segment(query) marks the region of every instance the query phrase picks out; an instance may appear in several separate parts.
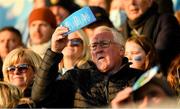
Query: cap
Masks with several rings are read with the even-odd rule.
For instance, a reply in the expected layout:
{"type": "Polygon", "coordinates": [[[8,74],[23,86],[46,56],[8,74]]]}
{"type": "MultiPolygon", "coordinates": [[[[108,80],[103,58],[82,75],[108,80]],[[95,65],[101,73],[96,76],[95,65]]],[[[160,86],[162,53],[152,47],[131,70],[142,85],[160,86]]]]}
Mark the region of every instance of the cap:
{"type": "Polygon", "coordinates": [[[89,28],[93,28],[98,26],[103,25],[110,27],[113,27],[113,25],[109,18],[109,14],[102,8],[98,6],[89,6],[96,18],[96,21],[93,23],[87,26],[89,28]]]}
{"type": "Polygon", "coordinates": [[[73,0],[47,0],[46,2],[48,7],[53,6],[60,6],[68,10],[70,14],[80,9],[80,6],[76,4],[73,0]]]}

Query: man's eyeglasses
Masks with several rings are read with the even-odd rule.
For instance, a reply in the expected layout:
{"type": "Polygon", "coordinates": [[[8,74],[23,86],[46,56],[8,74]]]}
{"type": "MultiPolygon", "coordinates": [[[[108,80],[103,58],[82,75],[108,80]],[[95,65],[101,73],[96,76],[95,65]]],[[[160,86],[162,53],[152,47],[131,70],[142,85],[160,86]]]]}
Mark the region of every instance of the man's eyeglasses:
{"type": "Polygon", "coordinates": [[[75,38],[73,39],[69,39],[70,45],[73,46],[78,46],[82,44],[84,42],[79,38],[75,38]]]}
{"type": "Polygon", "coordinates": [[[7,67],[7,72],[11,73],[15,73],[13,72],[17,69],[18,72],[23,73],[27,71],[30,66],[31,65],[25,64],[21,64],[17,66],[11,66],[7,67]]]}
{"type": "Polygon", "coordinates": [[[111,45],[110,44],[114,43],[110,40],[101,40],[103,41],[96,42],[89,45],[89,46],[91,50],[96,50],[99,45],[101,48],[107,48],[111,45]]]}

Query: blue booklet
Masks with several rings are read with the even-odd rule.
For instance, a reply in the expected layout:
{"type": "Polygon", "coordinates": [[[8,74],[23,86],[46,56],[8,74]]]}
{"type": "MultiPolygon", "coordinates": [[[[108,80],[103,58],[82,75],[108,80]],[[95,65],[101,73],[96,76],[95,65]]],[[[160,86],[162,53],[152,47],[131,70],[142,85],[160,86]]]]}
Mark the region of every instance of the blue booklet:
{"type": "Polygon", "coordinates": [[[73,13],[69,16],[61,23],[60,24],[59,26],[63,26],[69,28],[69,31],[66,33],[64,34],[67,35],[86,26],[96,21],[96,18],[91,10],[88,6],[86,6],[77,11],[73,13]]]}

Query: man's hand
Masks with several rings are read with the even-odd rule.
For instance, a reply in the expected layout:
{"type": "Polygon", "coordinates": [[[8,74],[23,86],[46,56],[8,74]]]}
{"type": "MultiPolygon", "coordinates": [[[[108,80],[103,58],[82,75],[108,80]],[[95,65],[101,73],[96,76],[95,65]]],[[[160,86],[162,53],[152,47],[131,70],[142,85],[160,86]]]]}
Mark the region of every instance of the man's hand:
{"type": "Polygon", "coordinates": [[[122,106],[120,105],[124,105],[124,101],[125,101],[129,98],[131,93],[132,93],[132,88],[128,87],[122,90],[123,91],[118,92],[115,98],[111,101],[111,105],[113,109],[118,109],[122,106]]]}
{"type": "Polygon", "coordinates": [[[64,48],[66,45],[68,41],[67,35],[66,37],[64,34],[69,31],[68,28],[64,27],[57,27],[55,31],[52,36],[51,43],[51,49],[52,51],[57,53],[61,53],[61,52],[64,48]]]}

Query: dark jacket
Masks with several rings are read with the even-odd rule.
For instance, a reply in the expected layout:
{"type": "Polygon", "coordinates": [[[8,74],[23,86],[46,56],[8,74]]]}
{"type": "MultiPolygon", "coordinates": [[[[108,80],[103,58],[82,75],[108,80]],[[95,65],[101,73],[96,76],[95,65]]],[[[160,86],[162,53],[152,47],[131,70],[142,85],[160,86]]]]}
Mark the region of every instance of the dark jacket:
{"type": "Polygon", "coordinates": [[[56,80],[58,73],[58,64],[61,59],[62,59],[63,55],[61,54],[57,54],[49,50],[46,53],[40,68],[42,72],[38,72],[36,77],[35,80],[32,91],[32,98],[36,103],[41,105],[43,107],[96,107],[100,107],[107,106],[114,97],[116,96],[117,92],[128,86],[132,86],[132,85],[135,81],[135,80],[143,73],[138,70],[133,69],[129,68],[129,63],[125,62],[124,63],[121,68],[118,72],[114,74],[108,73],[108,75],[105,75],[99,71],[98,70],[93,62],[89,62],[90,66],[90,68],[86,69],[80,69],[76,67],[74,69],[70,70],[65,73],[60,80],[56,80]]]}
{"type": "Polygon", "coordinates": [[[172,59],[179,53],[180,53],[180,28],[176,18],[171,14],[165,14],[167,13],[161,14],[160,15],[157,11],[157,5],[155,4],[154,3],[150,9],[149,9],[142,15],[138,18],[133,21],[127,20],[125,24],[122,27],[124,31],[123,30],[123,35],[128,38],[132,36],[132,30],[135,29],[139,32],[139,34],[147,36],[145,37],[149,37],[153,40],[156,49],[160,58],[160,62],[162,69],[166,75],[167,70],[172,59]]]}

